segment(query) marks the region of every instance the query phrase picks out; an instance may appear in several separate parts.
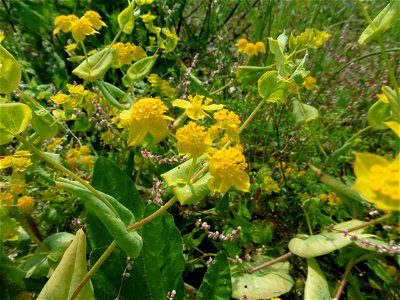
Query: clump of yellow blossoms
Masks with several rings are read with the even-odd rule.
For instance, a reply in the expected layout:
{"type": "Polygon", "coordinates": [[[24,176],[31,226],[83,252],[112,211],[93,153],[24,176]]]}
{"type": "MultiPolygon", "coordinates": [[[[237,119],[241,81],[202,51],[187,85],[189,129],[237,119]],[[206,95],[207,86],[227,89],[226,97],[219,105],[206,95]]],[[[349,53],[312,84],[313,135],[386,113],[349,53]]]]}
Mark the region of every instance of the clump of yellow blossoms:
{"type": "Polygon", "coordinates": [[[356,153],[356,158],[354,167],[354,171],[356,176],[356,181],[353,188],[365,197],[369,201],[375,204],[377,208],[389,211],[400,211],[400,156],[397,156],[393,161],[389,161],[385,158],[371,153],[356,153]]]}
{"type": "Polygon", "coordinates": [[[51,97],[50,99],[57,104],[61,105],[65,108],[75,108],[81,105],[82,101],[88,96],[92,94],[92,93],[84,89],[83,85],[69,84],[67,84],[67,88],[70,95],[59,93],[51,97]]]}
{"type": "Polygon", "coordinates": [[[168,133],[168,125],[167,120],[173,120],[164,114],[168,109],[159,98],[142,98],[133,105],[130,111],[129,134],[128,141],[128,145],[134,147],[140,145],[143,141],[149,132],[155,141],[161,141],[168,133]]]}
{"type": "Polygon", "coordinates": [[[248,167],[240,145],[236,145],[229,148],[216,151],[211,158],[209,168],[210,175],[212,176],[207,183],[209,188],[213,192],[225,193],[233,186],[242,191],[248,192],[250,185],[250,179],[245,170],[248,167]]]}
{"type": "Polygon", "coordinates": [[[161,78],[156,74],[150,74],[147,78],[147,79],[150,83],[152,87],[157,88],[159,88],[164,95],[170,97],[174,97],[176,94],[176,89],[170,86],[168,81],[161,78]]]}
{"type": "Polygon", "coordinates": [[[69,164],[73,167],[77,166],[79,160],[82,165],[88,168],[92,168],[94,166],[94,162],[92,158],[88,155],[92,152],[91,151],[89,147],[85,145],[84,145],[79,148],[79,150],[75,148],[70,149],[67,153],[66,159],[69,164]]]}
{"type": "Polygon", "coordinates": [[[302,84],[307,90],[311,90],[315,88],[316,86],[316,80],[315,78],[311,76],[307,76],[304,80],[303,84],[302,84]]]}
{"type": "Polygon", "coordinates": [[[18,199],[17,205],[19,209],[22,213],[26,213],[29,214],[33,212],[35,203],[34,199],[30,196],[23,196],[18,199]]]}
{"type": "Polygon", "coordinates": [[[178,129],[176,133],[177,143],[180,154],[190,154],[193,158],[197,158],[204,154],[207,149],[211,146],[212,141],[207,132],[204,126],[197,125],[195,122],[189,122],[188,124],[178,129]]]}
{"type": "Polygon", "coordinates": [[[224,105],[212,104],[213,100],[201,95],[197,95],[193,96],[189,95],[188,97],[188,101],[180,99],[177,99],[172,102],[172,105],[185,109],[187,116],[193,120],[198,120],[210,115],[208,115],[205,111],[213,111],[222,109],[224,105]]]}
{"type": "Polygon", "coordinates": [[[1,159],[0,160],[0,169],[5,169],[11,167],[15,170],[22,172],[26,171],[26,170],[32,163],[30,156],[32,155],[30,151],[20,150],[15,152],[13,156],[7,156],[1,159]]]}
{"type": "Polygon", "coordinates": [[[291,35],[289,39],[289,48],[292,50],[296,50],[294,49],[300,50],[300,49],[308,47],[313,48],[318,48],[322,46],[331,36],[329,33],[311,28],[312,29],[307,29],[303,32],[301,33],[297,36],[291,35]]]}
{"type": "Polygon", "coordinates": [[[98,30],[102,27],[107,25],[101,20],[101,16],[95,11],[87,11],[83,17],[79,18],[74,15],[65,15],[57,16],[54,21],[54,24],[56,27],[53,32],[53,34],[57,34],[60,30],[66,33],[71,31],[74,40],[78,43],[82,42],[86,37],[88,35],[92,35],[99,32],[95,31],[98,30]]]}
{"type": "Polygon", "coordinates": [[[265,191],[267,195],[271,195],[272,192],[277,193],[280,191],[280,188],[278,184],[272,177],[268,175],[263,178],[265,191]]]}
{"type": "Polygon", "coordinates": [[[239,126],[241,122],[238,115],[233,112],[226,109],[221,110],[216,112],[213,116],[214,120],[218,122],[210,128],[213,133],[213,139],[217,138],[221,129],[227,137],[229,141],[238,143],[240,141],[239,134],[240,130],[239,126]]]}
{"type": "Polygon", "coordinates": [[[242,52],[246,54],[250,57],[251,56],[256,55],[260,53],[264,53],[266,52],[266,48],[264,43],[260,41],[255,43],[251,43],[246,39],[241,39],[237,41],[236,45],[238,49],[238,52],[242,52]]]}
{"type": "Polygon", "coordinates": [[[322,201],[327,202],[329,206],[336,206],[341,204],[342,202],[341,198],[334,192],[330,192],[329,194],[320,194],[319,197],[322,201]]]}
{"type": "Polygon", "coordinates": [[[7,192],[0,192],[0,205],[6,204],[4,205],[8,206],[12,206],[13,205],[14,197],[11,193],[7,192]]]}
{"type": "Polygon", "coordinates": [[[134,45],[135,44],[129,43],[121,43],[119,42],[114,44],[110,47],[116,49],[116,52],[119,65],[117,66],[119,67],[122,65],[128,65],[132,64],[133,61],[137,61],[147,56],[146,52],[144,51],[142,47],[134,45]]]}

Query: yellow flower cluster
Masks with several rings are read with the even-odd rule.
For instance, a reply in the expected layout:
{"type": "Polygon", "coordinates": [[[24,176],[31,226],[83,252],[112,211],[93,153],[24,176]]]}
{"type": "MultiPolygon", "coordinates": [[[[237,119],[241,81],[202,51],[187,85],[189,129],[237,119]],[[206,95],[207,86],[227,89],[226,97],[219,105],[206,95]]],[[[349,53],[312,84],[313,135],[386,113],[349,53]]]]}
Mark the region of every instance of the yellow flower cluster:
{"type": "Polygon", "coordinates": [[[53,96],[50,99],[57,104],[61,105],[65,108],[75,108],[81,105],[82,101],[88,96],[94,94],[84,89],[83,85],[75,85],[67,84],[67,88],[69,93],[69,95],[60,93],[53,96]]]}
{"type": "Polygon", "coordinates": [[[307,90],[311,90],[315,88],[316,86],[316,78],[315,78],[311,76],[307,76],[304,80],[303,84],[302,84],[307,90]]]}
{"type": "Polygon", "coordinates": [[[147,56],[146,52],[144,51],[142,47],[134,45],[135,44],[129,43],[121,43],[119,42],[114,44],[110,47],[116,49],[116,52],[119,65],[118,67],[122,65],[128,65],[132,64],[133,61],[137,61],[147,56]]]}
{"type": "Polygon", "coordinates": [[[128,145],[133,147],[140,145],[144,140],[147,134],[150,133],[154,140],[159,141],[163,139],[168,133],[168,125],[166,120],[173,120],[164,114],[168,109],[159,98],[142,98],[133,105],[130,112],[130,117],[128,145]]]}
{"type": "Polygon", "coordinates": [[[242,152],[243,150],[240,145],[236,145],[229,148],[219,150],[215,152],[210,161],[209,170],[211,177],[207,183],[209,188],[213,192],[225,193],[233,186],[242,191],[248,192],[250,185],[250,179],[245,170],[248,167],[242,152]]]}
{"type": "Polygon", "coordinates": [[[264,53],[266,52],[266,48],[264,43],[260,41],[255,43],[251,43],[246,39],[241,39],[237,41],[236,46],[238,48],[238,52],[242,52],[246,54],[250,57],[254,55],[258,55],[260,53],[264,53]]]}
{"type": "Polygon", "coordinates": [[[371,153],[356,153],[356,159],[354,169],[357,178],[353,188],[368,199],[367,200],[375,204],[379,209],[391,211],[400,211],[400,156],[397,156],[393,161],[389,161],[385,158],[371,153]]]}
{"type": "Polygon", "coordinates": [[[25,192],[26,187],[26,183],[24,182],[18,182],[20,183],[11,184],[9,187],[9,191],[14,195],[18,195],[25,192]]]}
{"type": "Polygon", "coordinates": [[[2,205],[4,204],[9,207],[13,205],[14,197],[11,193],[7,192],[0,192],[0,205],[2,205]]]}
{"type": "Polygon", "coordinates": [[[336,206],[341,204],[342,202],[341,198],[334,192],[330,192],[329,194],[320,194],[319,197],[322,201],[327,202],[329,206],[336,206]]]}
{"type": "Polygon", "coordinates": [[[107,25],[101,20],[101,16],[95,11],[87,11],[83,17],[79,18],[75,15],[65,15],[57,16],[54,21],[54,24],[56,27],[53,32],[53,34],[57,34],[60,30],[66,33],[71,31],[74,40],[78,43],[82,42],[86,37],[88,35],[92,35],[99,32],[95,31],[98,30],[102,27],[107,25]]]}
{"type": "Polygon", "coordinates": [[[94,162],[92,158],[88,155],[92,152],[91,151],[89,147],[85,145],[84,145],[79,148],[79,150],[75,148],[70,149],[67,153],[66,159],[69,164],[73,167],[76,167],[79,160],[82,165],[88,168],[92,168],[94,166],[94,162]]]}
{"type": "Polygon", "coordinates": [[[212,141],[207,132],[204,126],[197,125],[195,122],[189,122],[188,124],[178,129],[176,133],[177,143],[180,154],[190,154],[193,158],[197,158],[204,154],[211,145],[212,141]]]}
{"type": "Polygon", "coordinates": [[[272,192],[277,193],[281,190],[277,182],[270,176],[265,176],[263,179],[263,184],[266,194],[271,195],[272,192]]]}
{"type": "Polygon", "coordinates": [[[22,213],[24,213],[29,214],[33,212],[35,203],[34,199],[30,196],[23,196],[18,199],[17,206],[22,213]]]}
{"type": "Polygon", "coordinates": [[[150,74],[147,78],[147,79],[150,83],[152,87],[157,88],[159,88],[164,95],[170,97],[175,97],[176,93],[176,89],[170,86],[168,81],[161,78],[156,74],[150,74]]]}
{"type": "Polygon", "coordinates": [[[5,156],[4,158],[0,159],[0,169],[5,169],[11,167],[15,170],[22,172],[26,171],[26,170],[32,163],[30,156],[32,155],[30,151],[20,150],[15,152],[13,156],[5,156]]]}
{"type": "Polygon", "coordinates": [[[180,99],[177,99],[172,102],[172,105],[185,109],[187,116],[193,120],[198,120],[210,115],[208,115],[205,111],[213,111],[222,109],[224,105],[211,104],[214,100],[201,95],[197,95],[193,96],[189,95],[188,97],[188,101],[180,99]]]}
{"type": "Polygon", "coordinates": [[[222,110],[215,112],[213,116],[214,120],[218,122],[210,128],[210,132],[213,139],[217,139],[222,131],[226,135],[226,139],[232,142],[236,142],[236,143],[240,142],[239,134],[240,130],[240,126],[241,122],[238,115],[233,112],[226,109],[222,109],[222,110]]]}
{"type": "Polygon", "coordinates": [[[141,6],[146,4],[150,4],[154,1],[152,0],[135,0],[135,3],[139,6],[141,6]]]}
{"type": "Polygon", "coordinates": [[[290,36],[289,41],[289,47],[292,51],[293,50],[297,49],[298,50],[306,47],[317,48],[321,47],[331,36],[329,33],[311,28],[313,29],[307,29],[296,37],[292,35],[290,36]]]}

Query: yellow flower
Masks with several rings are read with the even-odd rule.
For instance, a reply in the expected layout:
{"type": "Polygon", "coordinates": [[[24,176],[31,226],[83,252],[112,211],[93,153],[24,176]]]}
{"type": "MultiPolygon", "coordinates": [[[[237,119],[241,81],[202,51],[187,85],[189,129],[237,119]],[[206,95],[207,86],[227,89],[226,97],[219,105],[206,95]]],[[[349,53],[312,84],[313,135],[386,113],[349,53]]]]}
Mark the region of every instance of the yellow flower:
{"type": "Polygon", "coordinates": [[[264,179],[265,192],[269,195],[271,195],[272,192],[278,193],[280,190],[280,188],[277,182],[270,176],[265,176],[264,179]]]}
{"type": "Polygon", "coordinates": [[[69,150],[68,149],[67,156],[68,157],[77,157],[81,155],[80,151],[74,148],[73,148],[69,150]]]}
{"type": "Polygon", "coordinates": [[[150,22],[156,19],[158,17],[156,16],[151,14],[150,10],[148,13],[141,16],[140,17],[144,23],[150,22]]]}
{"type": "Polygon", "coordinates": [[[259,41],[260,42],[256,42],[255,46],[256,46],[257,53],[266,53],[265,43],[264,45],[264,43],[259,41]]]}
{"type": "Polygon", "coordinates": [[[73,95],[87,96],[89,93],[89,91],[84,90],[84,89],[83,85],[75,85],[67,84],[67,88],[70,94],[73,95]]]}
{"type": "Polygon", "coordinates": [[[0,205],[6,204],[4,205],[8,206],[12,206],[13,204],[14,197],[11,193],[7,192],[0,192],[0,205]]]}
{"type": "Polygon", "coordinates": [[[71,29],[74,24],[78,19],[78,17],[74,15],[60,15],[62,16],[57,16],[54,21],[54,24],[56,27],[53,32],[53,34],[57,34],[60,30],[66,33],[67,32],[71,31],[71,29]]]}
{"type": "Polygon", "coordinates": [[[33,212],[34,208],[35,201],[34,200],[31,196],[24,196],[20,198],[19,197],[17,204],[18,207],[21,212],[29,214],[33,212]]]}
{"type": "Polygon", "coordinates": [[[112,132],[108,131],[101,133],[100,137],[101,139],[105,144],[109,144],[114,140],[115,136],[112,132]]]}
{"type": "Polygon", "coordinates": [[[311,90],[315,88],[316,86],[316,80],[315,78],[311,76],[307,76],[304,80],[303,84],[302,84],[307,90],[311,90]]]}
{"type": "Polygon", "coordinates": [[[146,4],[150,4],[154,1],[152,0],[136,0],[135,3],[139,6],[141,6],[146,4]]]}
{"type": "Polygon", "coordinates": [[[378,99],[384,103],[389,103],[389,101],[387,97],[384,93],[380,93],[382,94],[377,94],[378,99]]]}
{"type": "Polygon", "coordinates": [[[0,159],[0,171],[1,169],[5,169],[11,167],[12,167],[13,163],[13,157],[11,156],[5,156],[4,158],[0,159]]]}
{"type": "Polygon", "coordinates": [[[244,51],[249,57],[250,57],[257,54],[257,50],[256,45],[252,43],[248,43],[245,48],[244,51]]]}
{"type": "Polygon", "coordinates": [[[239,39],[235,45],[237,46],[238,50],[238,52],[244,52],[244,51],[246,47],[249,42],[248,43],[247,39],[239,39]]]}
{"type": "Polygon", "coordinates": [[[14,157],[13,160],[13,168],[20,172],[24,172],[32,163],[31,159],[27,157],[14,157]]]}
{"type": "Polygon", "coordinates": [[[55,96],[50,97],[51,100],[57,104],[61,105],[70,101],[71,100],[69,95],[58,93],[60,94],[53,95],[55,96]]]}
{"type": "Polygon", "coordinates": [[[157,142],[163,139],[168,133],[168,125],[166,120],[173,120],[164,114],[168,109],[159,98],[142,98],[133,105],[131,109],[130,123],[128,145],[134,147],[140,145],[143,141],[149,132],[155,140],[157,142]]]}
{"type": "Polygon", "coordinates": [[[101,17],[97,12],[93,11],[88,11],[84,14],[84,18],[88,19],[94,29],[98,30],[103,26],[107,27],[107,26],[101,19],[101,17]]]}
{"type": "Polygon", "coordinates": [[[121,113],[113,118],[112,119],[112,123],[118,123],[117,126],[118,128],[122,128],[126,129],[130,126],[131,122],[131,110],[122,110],[121,113]]]}
{"type": "Polygon", "coordinates": [[[85,18],[81,18],[74,22],[74,23],[71,29],[72,35],[75,41],[78,43],[83,41],[87,35],[91,35],[96,33],[98,32],[93,29],[91,22],[87,19],[85,18]]]}
{"type": "Polygon", "coordinates": [[[212,141],[204,127],[196,124],[195,122],[190,122],[183,127],[179,128],[176,133],[177,143],[179,150],[180,154],[190,154],[192,157],[197,158],[204,154],[207,149],[212,145],[212,141]]]}
{"type": "Polygon", "coordinates": [[[64,142],[63,138],[54,138],[54,141],[46,146],[47,151],[53,152],[54,151],[64,142]]]}
{"type": "Polygon", "coordinates": [[[26,187],[26,183],[24,182],[19,182],[21,183],[11,185],[9,188],[10,192],[14,195],[16,195],[20,194],[24,192],[26,187]]]}
{"type": "Polygon", "coordinates": [[[209,167],[209,170],[211,177],[208,182],[208,186],[212,193],[216,192],[223,193],[227,192],[233,184],[238,189],[242,191],[248,192],[250,185],[250,179],[247,173],[244,170],[248,167],[244,156],[242,153],[242,146],[236,145],[233,147],[219,150],[212,156],[209,167]]]}
{"type": "Polygon", "coordinates": [[[82,165],[88,168],[92,168],[94,166],[94,162],[92,158],[89,156],[83,156],[81,159],[81,161],[82,165]]]}
{"type": "Polygon", "coordinates": [[[189,95],[188,98],[189,101],[178,99],[173,101],[171,105],[185,109],[185,111],[188,117],[194,120],[198,120],[203,118],[206,116],[210,116],[204,111],[211,111],[223,109],[223,105],[219,105],[215,104],[207,105],[213,101],[213,100],[209,98],[205,98],[205,96],[200,95],[196,95],[193,97],[189,95]],[[202,104],[204,100],[204,105],[202,104]]]}
{"type": "Polygon", "coordinates": [[[147,55],[144,49],[140,46],[133,45],[132,50],[132,59],[135,61],[137,61],[143,58],[147,57],[147,55]]]}
{"type": "Polygon", "coordinates": [[[64,48],[66,52],[71,53],[76,49],[78,45],[75,43],[71,43],[73,44],[66,45],[64,48]]]}
{"type": "Polygon", "coordinates": [[[238,115],[233,112],[226,109],[223,109],[213,114],[213,118],[217,121],[217,126],[223,130],[224,130],[228,137],[230,141],[234,142],[238,142],[240,141],[239,136],[239,130],[240,130],[239,126],[241,122],[238,115]]]}
{"type": "Polygon", "coordinates": [[[381,156],[369,153],[356,153],[356,158],[354,167],[354,171],[356,176],[356,181],[353,188],[365,197],[369,201],[375,204],[377,208],[390,211],[400,211],[400,156],[397,156],[393,161],[389,161],[381,156]]]}
{"type": "Polygon", "coordinates": [[[84,145],[80,147],[79,151],[81,155],[87,155],[91,153],[91,149],[88,147],[90,146],[84,145]]]}

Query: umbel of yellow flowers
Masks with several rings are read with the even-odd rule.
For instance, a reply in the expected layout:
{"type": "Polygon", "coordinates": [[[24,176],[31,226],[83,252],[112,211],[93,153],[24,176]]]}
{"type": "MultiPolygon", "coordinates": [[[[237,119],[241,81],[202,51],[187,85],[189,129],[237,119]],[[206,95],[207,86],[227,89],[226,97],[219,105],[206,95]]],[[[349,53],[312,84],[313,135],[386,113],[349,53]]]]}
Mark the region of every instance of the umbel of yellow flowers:
{"type": "Polygon", "coordinates": [[[249,192],[250,180],[249,176],[246,172],[247,164],[240,145],[236,145],[229,148],[219,150],[215,152],[210,161],[209,171],[211,176],[212,176],[207,183],[209,188],[213,192],[226,193],[233,185],[239,190],[246,192],[249,192]]]}
{"type": "Polygon", "coordinates": [[[213,100],[201,95],[197,95],[193,96],[189,95],[188,97],[188,101],[180,99],[177,99],[172,102],[172,105],[185,109],[185,112],[190,119],[194,120],[198,120],[210,115],[205,112],[208,111],[213,111],[222,109],[224,105],[211,104],[213,100]]]}
{"type": "Polygon", "coordinates": [[[375,204],[378,209],[389,211],[400,211],[400,156],[397,156],[393,161],[389,161],[385,158],[371,153],[356,153],[356,159],[354,169],[357,178],[353,188],[365,197],[369,201],[375,204]]]}
{"type": "Polygon", "coordinates": [[[133,105],[130,112],[130,122],[129,129],[128,146],[139,146],[143,141],[149,132],[156,142],[161,141],[168,133],[168,125],[167,120],[174,120],[164,114],[168,109],[159,98],[142,98],[133,105]]]}

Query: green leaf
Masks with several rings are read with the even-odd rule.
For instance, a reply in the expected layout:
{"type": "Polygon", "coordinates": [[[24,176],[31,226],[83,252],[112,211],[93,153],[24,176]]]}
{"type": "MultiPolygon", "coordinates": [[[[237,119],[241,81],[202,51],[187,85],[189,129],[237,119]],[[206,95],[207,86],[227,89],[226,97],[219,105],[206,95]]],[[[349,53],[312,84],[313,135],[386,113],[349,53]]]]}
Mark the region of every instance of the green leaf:
{"type": "Polygon", "coordinates": [[[76,132],[86,132],[90,129],[91,125],[87,117],[79,116],[75,121],[73,127],[73,131],[76,132]]]}
{"type": "Polygon", "coordinates": [[[358,41],[359,44],[362,45],[376,38],[390,28],[391,28],[394,23],[400,14],[400,2],[397,0],[392,0],[377,16],[368,27],[364,30],[360,37],[358,41]]]}
{"type": "Polygon", "coordinates": [[[0,46],[0,93],[10,93],[17,88],[19,83],[21,79],[21,71],[20,67],[18,63],[12,55],[1,45],[0,46]]]}
{"type": "Polygon", "coordinates": [[[32,116],[32,121],[31,123],[33,128],[42,138],[49,139],[55,137],[58,132],[58,124],[56,119],[52,116],[48,110],[32,98],[25,96],[21,98],[31,109],[33,113],[32,116]]]}
{"type": "Polygon", "coordinates": [[[86,208],[95,214],[103,224],[108,232],[116,241],[121,248],[132,258],[138,257],[142,248],[143,243],[140,235],[135,231],[128,232],[126,228],[127,225],[134,223],[135,219],[132,213],[114,198],[108,195],[101,193],[115,209],[119,215],[121,219],[118,218],[112,210],[92,193],[78,183],[61,178],[56,183],[58,187],[66,190],[80,197],[85,203],[86,208]]]}
{"type": "Polygon", "coordinates": [[[293,112],[295,119],[297,123],[302,124],[310,122],[316,120],[319,116],[318,110],[312,106],[302,103],[298,100],[294,100],[293,103],[293,112]]]}
{"type": "MultiPolygon", "coordinates": [[[[99,157],[96,162],[93,173],[93,177],[92,186],[98,190],[103,192],[113,197],[121,204],[129,210],[139,219],[143,214],[145,206],[129,176],[110,160],[103,157],[99,157]]],[[[107,246],[113,241],[112,237],[108,233],[106,228],[93,212],[88,211],[87,213],[88,235],[92,248],[98,248],[107,246]]]]}
{"type": "Polygon", "coordinates": [[[274,54],[276,62],[280,65],[284,65],[286,62],[286,57],[284,53],[284,48],[285,46],[280,43],[279,40],[276,40],[272,38],[268,38],[269,45],[270,49],[270,51],[274,54]]]}
{"type": "Polygon", "coordinates": [[[387,129],[387,126],[383,123],[390,115],[391,110],[390,105],[379,100],[378,100],[369,108],[368,113],[368,121],[369,125],[376,129],[387,129]]]}
{"type": "Polygon", "coordinates": [[[371,259],[367,261],[366,262],[366,263],[371,270],[382,280],[387,284],[390,285],[394,283],[392,278],[385,267],[376,259],[371,259]]]}
{"type": "Polygon", "coordinates": [[[117,18],[119,27],[125,34],[131,34],[133,30],[135,21],[134,18],[134,1],[132,1],[128,6],[128,7],[123,10],[118,16],[117,18]]]}
{"type": "Polygon", "coordinates": [[[32,117],[32,112],[30,108],[26,105],[21,103],[0,103],[0,145],[6,144],[10,142],[14,137],[23,131],[27,128],[32,117]]]}
{"type": "Polygon", "coordinates": [[[314,258],[307,258],[308,267],[307,276],[304,293],[304,299],[317,299],[322,300],[327,299],[327,300],[331,299],[329,290],[329,286],[325,276],[321,270],[318,264],[314,258]]]}
{"type": "Polygon", "coordinates": [[[150,74],[151,70],[153,67],[158,57],[158,55],[155,55],[147,57],[141,59],[133,64],[128,70],[126,74],[123,78],[123,82],[126,87],[130,87],[133,83],[139,81],[143,79],[150,74]]]}
{"type": "Polygon", "coordinates": [[[238,82],[244,84],[248,84],[252,83],[261,77],[270,67],[247,66],[246,66],[239,66],[237,69],[236,74],[236,78],[238,82]]]}
{"type": "MultiPolygon", "coordinates": [[[[233,267],[231,270],[232,276],[232,298],[237,299],[241,299],[242,296],[246,295],[248,299],[268,299],[277,297],[288,292],[294,284],[294,281],[289,274],[289,269],[290,265],[289,262],[279,262],[250,274],[240,272],[234,273],[233,267]]],[[[240,266],[244,269],[249,269],[271,260],[272,258],[260,255],[255,255],[253,258],[254,262],[243,262],[240,266]]]]}
{"type": "Polygon", "coordinates": [[[107,83],[97,80],[93,82],[95,83],[95,84],[99,89],[102,93],[105,99],[113,106],[121,110],[125,109],[125,107],[116,100],[115,97],[106,84],[107,83]]]}
{"type": "Polygon", "coordinates": [[[76,68],[71,72],[75,75],[85,80],[92,81],[103,78],[105,74],[111,66],[116,54],[114,48],[106,48],[92,55],[86,59],[76,68]]]}
{"type": "MultiPolygon", "coordinates": [[[[77,232],[73,241],[64,254],[61,261],[52,275],[40,293],[37,299],[40,300],[49,299],[69,299],[77,286],[78,286],[80,282],[87,273],[86,250],[86,237],[82,229],[77,231],[77,232]]],[[[94,299],[93,291],[90,283],[84,286],[78,295],[76,299],[87,300],[94,299]]]]}
{"type": "MultiPolygon", "coordinates": [[[[175,300],[182,300],[184,296],[182,274],[185,263],[183,255],[183,245],[179,230],[175,227],[174,219],[169,213],[165,212],[150,222],[143,226],[143,250],[141,256],[133,262],[134,267],[131,273],[133,293],[137,299],[152,299],[156,300],[165,298],[168,292],[175,290],[176,292],[175,300]]],[[[159,208],[154,204],[147,207],[143,216],[149,216],[159,208]]]]}
{"type": "MultiPolygon", "coordinates": [[[[207,182],[211,176],[207,173],[194,183],[189,185],[185,184],[189,174],[192,163],[192,158],[171,170],[161,175],[166,184],[172,189],[179,202],[183,205],[188,204],[198,203],[207,196],[210,192],[207,185],[207,182]]],[[[204,160],[204,156],[198,159],[199,164],[194,173],[194,174],[202,168],[200,163],[204,160]]]]}
{"type": "Polygon", "coordinates": [[[261,97],[265,99],[269,102],[284,102],[287,96],[290,85],[288,82],[278,77],[278,71],[267,71],[258,81],[258,91],[261,97]]]}
{"type": "Polygon", "coordinates": [[[232,292],[232,287],[230,269],[228,263],[227,257],[225,252],[220,251],[207,270],[202,283],[198,291],[196,299],[200,300],[219,299],[230,299],[232,292]]]}
{"type": "MultiPolygon", "coordinates": [[[[345,236],[343,232],[337,232],[338,229],[342,231],[366,223],[358,220],[352,220],[346,222],[340,223],[334,226],[332,232],[323,231],[319,234],[308,236],[296,237],[291,240],[288,245],[289,250],[294,254],[306,258],[315,257],[327,254],[331,252],[342,248],[352,243],[353,243],[349,235],[345,236]]],[[[371,236],[366,234],[361,234],[365,229],[360,229],[355,231],[350,234],[356,234],[360,238],[371,236]]]]}

